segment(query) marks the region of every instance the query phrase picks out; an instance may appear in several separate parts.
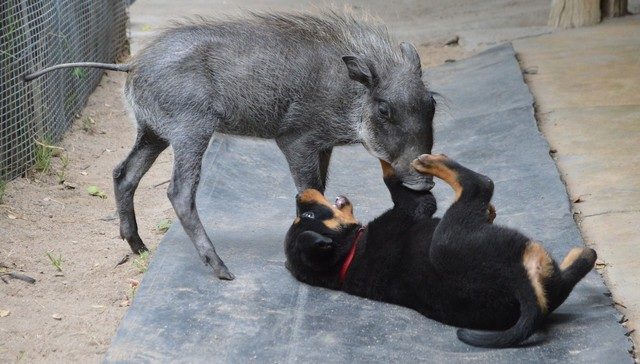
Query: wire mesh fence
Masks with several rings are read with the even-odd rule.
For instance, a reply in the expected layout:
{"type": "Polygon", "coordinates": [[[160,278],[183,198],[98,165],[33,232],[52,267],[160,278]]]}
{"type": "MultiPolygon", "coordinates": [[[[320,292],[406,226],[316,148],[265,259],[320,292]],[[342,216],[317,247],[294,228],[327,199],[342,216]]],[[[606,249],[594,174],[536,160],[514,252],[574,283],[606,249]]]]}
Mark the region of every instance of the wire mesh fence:
{"type": "Polygon", "coordinates": [[[24,74],[60,63],[80,61],[113,62],[127,47],[126,27],[127,23],[126,7],[130,0],[0,0],[0,180],[8,180],[23,174],[33,163],[38,142],[52,143],[59,140],[72,123],[77,113],[82,109],[89,95],[98,84],[103,71],[96,69],[76,68],[57,70],[26,84],[21,78],[24,74]]]}

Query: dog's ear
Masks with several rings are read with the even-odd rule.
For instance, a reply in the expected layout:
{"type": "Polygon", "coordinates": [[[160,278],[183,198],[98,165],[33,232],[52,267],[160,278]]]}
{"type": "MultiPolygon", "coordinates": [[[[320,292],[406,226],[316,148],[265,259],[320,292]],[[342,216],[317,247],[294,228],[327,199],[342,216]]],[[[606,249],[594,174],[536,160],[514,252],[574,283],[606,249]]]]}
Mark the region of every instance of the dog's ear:
{"type": "Polygon", "coordinates": [[[324,236],[320,234],[313,231],[305,231],[298,236],[298,241],[301,246],[306,249],[311,249],[316,252],[323,251],[330,251],[335,245],[332,239],[324,236]]]}

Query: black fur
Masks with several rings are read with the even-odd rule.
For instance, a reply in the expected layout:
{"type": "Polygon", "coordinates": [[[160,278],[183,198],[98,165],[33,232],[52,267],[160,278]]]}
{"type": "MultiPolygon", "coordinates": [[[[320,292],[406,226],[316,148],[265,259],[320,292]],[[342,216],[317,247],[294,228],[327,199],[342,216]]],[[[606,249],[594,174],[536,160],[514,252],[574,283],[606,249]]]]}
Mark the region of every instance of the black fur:
{"type": "MultiPolygon", "coordinates": [[[[577,249],[569,266],[562,269],[541,248],[537,251],[549,272],[541,278],[547,303],[544,307],[539,304],[534,287],[523,262],[526,250],[540,246],[517,231],[492,224],[488,215],[493,189],[493,181],[446,158],[422,155],[413,165],[440,158],[446,167],[457,175],[456,180],[462,189],[459,199],[451,205],[441,220],[434,217],[436,202],[431,192],[417,192],[405,188],[393,173],[386,173],[385,180],[395,206],[369,223],[363,237],[359,239],[355,256],[344,281],[340,282],[338,273],[361,225],[347,219],[351,206],[331,206],[318,194],[301,194],[297,200],[298,216],[286,236],[285,247],[288,268],[297,279],[310,284],[343,291],[356,295],[413,308],[428,317],[447,324],[465,328],[458,331],[459,339],[471,345],[486,347],[507,347],[519,344],[533,333],[546,314],[558,307],[566,298],[576,283],[593,268],[597,254],[591,249],[577,249]],[[482,332],[468,330],[505,330],[482,332]]],[[[393,171],[387,164],[387,172],[393,171]]]]}

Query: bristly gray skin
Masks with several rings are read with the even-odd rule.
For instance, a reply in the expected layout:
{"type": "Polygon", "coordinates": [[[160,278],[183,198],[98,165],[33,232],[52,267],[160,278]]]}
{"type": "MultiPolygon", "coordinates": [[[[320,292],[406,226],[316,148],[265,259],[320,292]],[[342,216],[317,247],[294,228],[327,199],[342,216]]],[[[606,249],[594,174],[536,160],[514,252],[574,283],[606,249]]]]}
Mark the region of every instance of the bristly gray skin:
{"type": "Polygon", "coordinates": [[[252,14],[241,18],[215,21],[203,20],[181,24],[162,33],[132,61],[125,88],[125,94],[138,122],[138,137],[130,154],[114,171],[114,184],[122,235],[136,252],[147,249],[138,235],[133,206],[133,196],[139,181],[162,150],[171,144],[174,150],[174,171],[168,195],[182,224],[204,261],[212,266],[219,278],[229,279],[233,277],[217,254],[199,219],[195,204],[195,194],[199,180],[202,157],[214,132],[274,139],[287,158],[297,189],[315,188],[324,191],[332,148],[337,145],[361,143],[375,156],[390,162],[408,187],[424,189],[433,184],[409,168],[410,161],[421,154],[430,152],[432,144],[432,121],[435,104],[422,81],[419,55],[410,44],[393,45],[384,26],[347,15],[326,13],[318,16],[298,14],[252,14]]]}

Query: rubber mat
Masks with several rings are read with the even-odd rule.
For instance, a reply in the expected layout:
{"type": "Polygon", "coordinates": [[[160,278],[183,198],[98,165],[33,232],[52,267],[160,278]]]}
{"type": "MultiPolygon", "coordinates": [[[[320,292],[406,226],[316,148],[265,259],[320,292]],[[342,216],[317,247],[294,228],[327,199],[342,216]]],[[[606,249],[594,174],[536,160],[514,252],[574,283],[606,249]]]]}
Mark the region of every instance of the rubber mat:
{"type": "MultiPolygon", "coordinates": [[[[434,322],[411,310],[302,284],[293,279],[284,267],[283,237],[295,214],[295,189],[283,156],[271,141],[215,136],[207,152],[197,201],[200,215],[219,252],[237,279],[227,283],[216,279],[209,268],[202,264],[181,226],[177,222],[163,238],[132,304],[121,324],[106,355],[105,362],[159,361],[204,362],[437,362],[481,361],[486,362],[631,362],[630,345],[600,276],[593,271],[580,283],[566,302],[548,319],[548,324],[519,348],[496,350],[473,348],[456,340],[455,328],[434,322]]],[[[523,80],[512,46],[505,44],[470,58],[425,71],[425,79],[431,89],[441,93],[435,124],[436,152],[443,152],[468,166],[492,177],[495,182],[494,204],[499,214],[495,222],[517,228],[546,245],[556,259],[561,259],[572,247],[584,244],[571,214],[569,201],[546,142],[537,129],[532,107],[533,99],[523,80]]],[[[344,193],[354,202],[356,217],[365,222],[391,206],[376,159],[359,146],[336,148],[331,165],[328,197],[344,193]]],[[[452,192],[438,181],[435,191],[440,203],[440,215],[452,200],[452,192]]]]}

